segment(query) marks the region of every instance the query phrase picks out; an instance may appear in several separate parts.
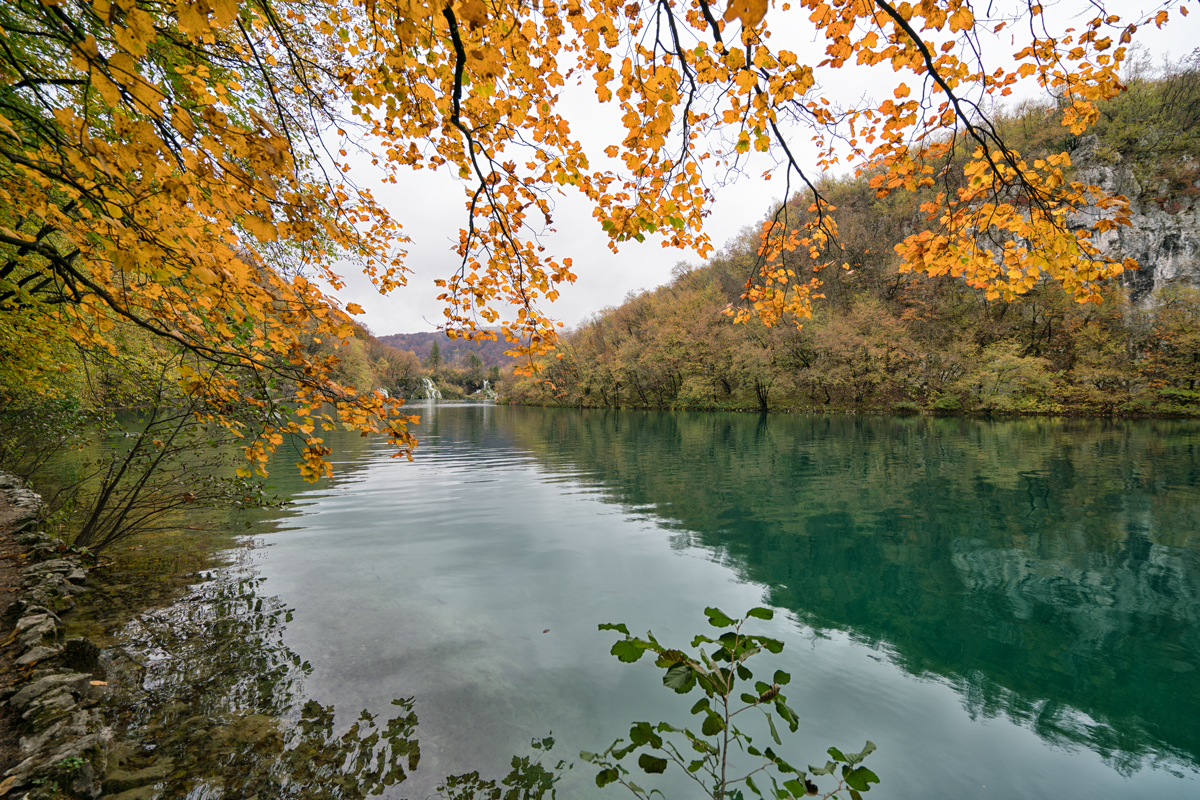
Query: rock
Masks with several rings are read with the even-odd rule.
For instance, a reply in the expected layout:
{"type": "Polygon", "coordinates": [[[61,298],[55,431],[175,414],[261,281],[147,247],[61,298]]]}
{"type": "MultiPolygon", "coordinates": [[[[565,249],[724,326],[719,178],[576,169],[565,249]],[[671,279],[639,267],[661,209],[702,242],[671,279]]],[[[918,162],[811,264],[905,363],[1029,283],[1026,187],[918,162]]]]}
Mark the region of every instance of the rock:
{"type": "MultiPolygon", "coordinates": [[[[1133,257],[1139,264],[1140,270],[1124,273],[1121,278],[1133,302],[1143,307],[1152,306],[1156,295],[1163,289],[1175,285],[1200,286],[1200,207],[1192,195],[1173,196],[1171,204],[1162,202],[1171,194],[1153,186],[1143,186],[1135,176],[1133,166],[1119,156],[1102,152],[1097,136],[1089,135],[1081,138],[1071,157],[1077,168],[1076,180],[1097,185],[1109,193],[1126,195],[1130,202],[1130,226],[1122,226],[1094,235],[1093,240],[1105,255],[1115,258],[1133,257]]],[[[1093,207],[1081,211],[1076,222],[1089,225],[1106,212],[1093,207]]]]}
{"type": "Polygon", "coordinates": [[[25,576],[46,575],[52,573],[57,573],[68,574],[80,568],[76,562],[66,559],[59,558],[45,561],[26,568],[22,571],[25,576]]]}
{"type": "Polygon", "coordinates": [[[22,617],[16,624],[15,629],[18,633],[22,632],[30,628],[44,623],[49,620],[53,623],[58,618],[46,613],[34,614],[22,617]]]}
{"type": "Polygon", "coordinates": [[[26,722],[33,731],[41,730],[67,716],[76,709],[77,701],[66,689],[62,689],[46,694],[32,701],[22,715],[22,719],[26,722]]]}
{"type": "MultiPolygon", "coordinates": [[[[30,756],[32,760],[36,760],[36,755],[45,747],[47,742],[54,738],[66,725],[66,721],[62,721],[51,726],[40,733],[29,737],[21,737],[19,741],[20,750],[22,754],[30,756]]],[[[13,774],[11,770],[7,774],[13,774]]]]}
{"type": "Polygon", "coordinates": [[[10,605],[8,615],[15,619],[22,619],[28,617],[43,615],[47,615],[56,621],[61,622],[57,615],[47,606],[38,604],[31,603],[28,598],[22,598],[15,601],[10,605]]]}
{"type": "Polygon", "coordinates": [[[99,800],[153,800],[159,796],[159,793],[153,785],[149,785],[130,789],[119,794],[107,794],[102,796],[99,800]]]}
{"type": "Polygon", "coordinates": [[[103,783],[104,790],[109,793],[123,792],[133,788],[155,783],[163,780],[170,775],[174,767],[174,760],[168,757],[162,757],[157,759],[150,765],[141,769],[132,771],[120,769],[111,770],[104,776],[103,783]]]}
{"type": "Polygon", "coordinates": [[[54,620],[47,617],[41,621],[26,628],[20,635],[19,640],[22,648],[30,648],[47,640],[54,641],[59,636],[59,626],[54,620]]]}
{"type": "Polygon", "coordinates": [[[80,567],[67,574],[67,579],[70,583],[77,584],[85,583],[87,576],[87,570],[80,567]]]}
{"type": "Polygon", "coordinates": [[[90,676],[86,674],[74,673],[51,675],[44,677],[26,685],[13,695],[9,702],[14,708],[23,709],[36,698],[57,688],[65,688],[77,697],[82,696],[90,684],[90,676]]]}
{"type": "Polygon", "coordinates": [[[54,751],[48,761],[36,771],[43,774],[48,773],[56,774],[69,781],[72,789],[76,794],[84,797],[95,798],[101,794],[101,783],[97,775],[106,765],[106,753],[108,736],[100,733],[93,733],[68,742],[54,751]],[[77,759],[83,762],[77,766],[68,766],[77,759]]]}
{"type": "Polygon", "coordinates": [[[96,770],[91,761],[86,761],[77,770],[71,784],[72,791],[78,796],[97,798],[101,793],[101,786],[96,770]]]}
{"type": "Polygon", "coordinates": [[[35,646],[15,661],[15,664],[19,666],[27,666],[47,659],[55,656],[62,652],[61,648],[50,647],[46,646],[35,646]]]}
{"type": "Polygon", "coordinates": [[[64,666],[81,673],[93,673],[97,671],[99,662],[100,648],[88,639],[82,638],[74,638],[67,641],[64,646],[59,660],[64,666]]]}

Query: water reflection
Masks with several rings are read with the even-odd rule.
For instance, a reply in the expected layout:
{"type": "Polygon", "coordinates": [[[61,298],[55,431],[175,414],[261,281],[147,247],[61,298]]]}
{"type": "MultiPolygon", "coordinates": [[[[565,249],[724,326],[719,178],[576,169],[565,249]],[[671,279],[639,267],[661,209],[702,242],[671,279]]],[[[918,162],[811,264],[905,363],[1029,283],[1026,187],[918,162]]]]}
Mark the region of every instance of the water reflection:
{"type": "Polygon", "coordinates": [[[111,704],[123,736],[112,756],[119,766],[106,776],[105,788],[112,791],[150,783],[165,797],[366,798],[403,781],[420,759],[411,699],[395,700],[391,718],[382,722],[365,711],[346,731],[335,733],[334,707],[303,699],[303,680],[312,668],[284,645],[280,635],[291,614],[276,598],[262,596],[244,553],[240,564],[213,573],[175,605],[141,615],[124,628],[120,644],[110,650],[110,679],[116,690],[111,704]]]}
{"type": "Polygon", "coordinates": [[[891,658],[912,674],[936,677],[955,686],[973,716],[1008,715],[1052,742],[1088,746],[1126,775],[1150,762],[1200,763],[1200,492],[1200,429],[1193,423],[1030,420],[1000,421],[551,411],[511,408],[510,429],[551,468],[601,489],[612,501],[653,514],[676,531],[675,546],[701,548],[748,580],[768,586],[770,602],[818,629],[841,629],[868,643],[885,645],[891,658]]]}
{"type": "MultiPolygon", "coordinates": [[[[350,722],[338,718],[333,705],[323,705],[305,695],[304,683],[313,668],[283,642],[283,633],[293,614],[277,598],[264,593],[246,547],[230,553],[236,562],[209,574],[174,605],[142,614],[124,627],[116,644],[105,652],[112,694],[108,704],[118,727],[117,745],[111,751],[103,788],[111,793],[154,787],[146,796],[192,798],[274,798],[298,800],[363,800],[400,787],[418,767],[421,756],[413,698],[393,699],[386,720],[365,710],[350,722]]],[[[532,741],[532,754],[512,756],[510,773],[501,779],[486,779],[478,771],[448,776],[437,783],[436,796],[454,800],[533,800],[552,795],[567,765],[564,761],[541,763],[555,743],[548,737],[532,741]]]]}
{"type": "MultiPolygon", "coordinates": [[[[420,407],[418,462],[391,461],[380,441],[331,434],[339,477],[314,489],[276,466],[272,482],[298,499],[251,571],[219,573],[190,600],[132,630],[128,651],[148,667],[129,676],[151,688],[149,705],[128,704],[123,714],[148,745],[165,727],[173,770],[200,777],[170,778],[178,792],[277,793],[288,751],[326,746],[352,764],[353,743],[338,742],[353,716],[328,724],[330,707],[372,710],[378,730],[398,731],[390,757],[408,777],[382,789],[389,797],[435,795],[439,776],[476,768],[501,773],[515,749],[553,729],[565,753],[603,748],[634,719],[687,717],[657,679],[612,662],[596,622],[627,621],[636,629],[690,637],[705,604],[744,609],[765,600],[791,612],[792,623],[777,618],[804,723],[796,752],[814,759],[827,747],[879,742],[880,797],[975,797],[983,784],[1008,795],[1191,796],[1200,755],[1200,646],[1197,635],[1200,428],[1190,423],[883,419],[573,411],[441,405],[420,407]],[[188,757],[203,743],[261,734],[250,754],[188,757]],[[421,774],[412,774],[417,747],[409,713],[421,714],[421,774]],[[234,765],[237,785],[208,774],[222,758],[234,765]],[[1190,773],[1183,782],[1162,771],[1132,774],[1148,764],[1190,773]],[[217,631],[222,649],[207,650],[206,630],[217,631]],[[971,723],[991,717],[1012,719],[1017,725],[971,723]],[[416,698],[411,707],[390,706],[396,696],[416,698]]],[[[563,797],[595,797],[591,776],[578,769],[560,787],[563,797]]]]}

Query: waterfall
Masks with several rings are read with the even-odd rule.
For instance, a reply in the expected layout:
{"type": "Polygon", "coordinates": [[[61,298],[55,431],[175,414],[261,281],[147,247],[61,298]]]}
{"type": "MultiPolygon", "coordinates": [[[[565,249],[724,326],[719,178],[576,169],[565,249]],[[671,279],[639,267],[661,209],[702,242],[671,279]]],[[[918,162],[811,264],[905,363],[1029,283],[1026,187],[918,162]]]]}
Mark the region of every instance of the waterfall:
{"type": "Polygon", "coordinates": [[[491,388],[488,380],[484,380],[482,394],[486,399],[496,400],[498,396],[497,392],[491,388]]]}
{"type": "Polygon", "coordinates": [[[425,399],[442,399],[442,395],[428,376],[421,379],[425,399]]]}

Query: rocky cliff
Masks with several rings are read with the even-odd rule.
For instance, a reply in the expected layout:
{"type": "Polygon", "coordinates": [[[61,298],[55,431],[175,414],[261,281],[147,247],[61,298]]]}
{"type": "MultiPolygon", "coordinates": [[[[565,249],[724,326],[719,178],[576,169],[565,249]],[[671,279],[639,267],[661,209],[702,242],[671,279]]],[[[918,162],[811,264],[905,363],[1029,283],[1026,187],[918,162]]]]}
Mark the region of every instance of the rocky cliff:
{"type": "Polygon", "coordinates": [[[1200,168],[1200,162],[1192,161],[1181,170],[1176,166],[1169,178],[1151,165],[1140,164],[1109,147],[1105,147],[1096,136],[1086,136],[1071,154],[1078,180],[1099,186],[1110,193],[1124,195],[1129,199],[1132,225],[1101,234],[1096,240],[1106,255],[1113,258],[1131,257],[1139,263],[1141,269],[1125,273],[1123,280],[1133,302],[1142,307],[1149,306],[1163,289],[1179,285],[1200,288],[1200,168]]]}

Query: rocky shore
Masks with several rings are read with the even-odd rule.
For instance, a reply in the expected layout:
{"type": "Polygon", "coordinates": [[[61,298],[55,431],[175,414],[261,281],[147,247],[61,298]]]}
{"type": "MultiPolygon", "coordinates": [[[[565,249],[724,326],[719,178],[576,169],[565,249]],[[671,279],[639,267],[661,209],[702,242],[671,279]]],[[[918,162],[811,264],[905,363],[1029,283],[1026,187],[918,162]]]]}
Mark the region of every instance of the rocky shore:
{"type": "Polygon", "coordinates": [[[17,736],[17,764],[6,769],[0,781],[0,797],[100,797],[107,765],[111,733],[97,707],[107,687],[99,660],[99,647],[86,638],[65,639],[61,615],[75,607],[75,597],[85,592],[88,573],[86,558],[70,551],[64,543],[36,529],[42,499],[11,475],[0,474],[0,506],[4,507],[2,536],[17,546],[9,558],[18,562],[9,579],[18,578],[17,595],[0,619],[7,688],[0,692],[0,710],[17,736]]]}

